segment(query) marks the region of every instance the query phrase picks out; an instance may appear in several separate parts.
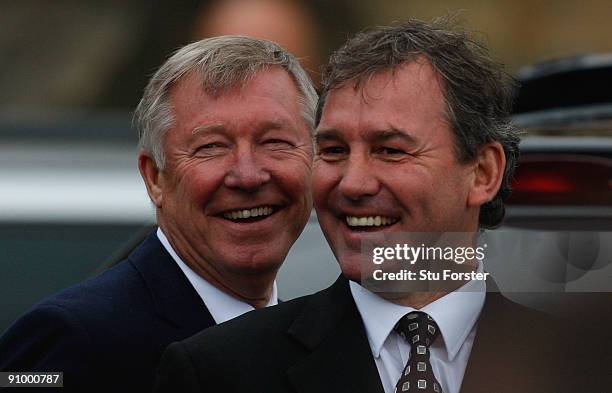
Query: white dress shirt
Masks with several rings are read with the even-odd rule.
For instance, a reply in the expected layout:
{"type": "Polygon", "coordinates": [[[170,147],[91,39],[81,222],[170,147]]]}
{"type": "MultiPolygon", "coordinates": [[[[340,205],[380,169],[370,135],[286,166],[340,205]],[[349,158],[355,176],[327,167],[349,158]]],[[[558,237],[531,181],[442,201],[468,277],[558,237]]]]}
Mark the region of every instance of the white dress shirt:
{"type": "MultiPolygon", "coordinates": [[[[470,281],[457,290],[436,300],[419,310],[429,314],[439,326],[441,334],[430,347],[430,361],[434,375],[441,385],[443,393],[455,393],[459,392],[476,333],[476,323],[485,302],[485,281],[470,281]]],[[[401,317],[417,309],[395,304],[382,298],[351,280],[350,289],[365,326],[366,332],[385,393],[392,393],[408,360],[411,346],[392,329],[401,317]]],[[[482,263],[477,270],[483,272],[482,263]]]]}
{"type": "MultiPolygon", "coordinates": [[[[208,282],[196,273],[187,265],[180,258],[173,249],[161,228],[157,229],[157,236],[164,247],[169,253],[185,275],[205,304],[208,310],[217,324],[221,323],[234,318],[254,309],[254,307],[222,291],[208,282]]],[[[276,282],[274,282],[272,294],[268,303],[266,306],[276,305],[278,303],[276,282]]]]}

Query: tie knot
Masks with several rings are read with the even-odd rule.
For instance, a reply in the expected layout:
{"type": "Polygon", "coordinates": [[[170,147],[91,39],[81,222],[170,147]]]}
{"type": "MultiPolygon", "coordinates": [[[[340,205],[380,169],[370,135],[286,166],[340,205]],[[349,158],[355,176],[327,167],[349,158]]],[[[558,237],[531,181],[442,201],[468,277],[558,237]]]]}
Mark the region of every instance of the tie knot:
{"type": "Polygon", "coordinates": [[[407,314],[399,320],[394,329],[397,333],[413,347],[416,345],[429,347],[437,337],[439,334],[439,329],[436,323],[427,313],[416,311],[407,314]]]}

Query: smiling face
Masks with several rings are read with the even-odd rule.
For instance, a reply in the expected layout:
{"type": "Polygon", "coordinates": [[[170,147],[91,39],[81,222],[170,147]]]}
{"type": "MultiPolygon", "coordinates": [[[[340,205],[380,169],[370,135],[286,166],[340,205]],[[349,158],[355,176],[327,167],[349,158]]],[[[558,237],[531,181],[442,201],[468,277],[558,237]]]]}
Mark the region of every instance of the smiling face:
{"type": "Polygon", "coordinates": [[[376,73],[358,89],[351,83],[330,91],[316,133],[317,149],[313,171],[313,188],[316,212],[322,229],[345,275],[359,281],[361,242],[372,235],[398,232],[469,232],[477,229],[479,207],[468,201],[474,180],[474,164],[463,164],[458,161],[453,134],[444,117],[444,99],[439,77],[425,60],[420,60],[402,65],[396,69],[376,73]]]}
{"type": "Polygon", "coordinates": [[[302,108],[298,100],[298,91],[291,77],[279,67],[258,72],[243,88],[237,87],[214,97],[203,92],[198,78],[193,73],[184,77],[171,89],[170,99],[175,121],[164,137],[166,164],[155,181],[159,189],[157,197],[148,184],[150,195],[157,206],[158,223],[181,258],[197,272],[213,284],[245,298],[250,284],[256,286],[258,277],[271,282],[291,246],[300,234],[308,219],[312,204],[310,185],[312,158],[312,146],[310,133],[301,115],[302,108]],[[236,284],[246,277],[247,284],[236,284]]]}

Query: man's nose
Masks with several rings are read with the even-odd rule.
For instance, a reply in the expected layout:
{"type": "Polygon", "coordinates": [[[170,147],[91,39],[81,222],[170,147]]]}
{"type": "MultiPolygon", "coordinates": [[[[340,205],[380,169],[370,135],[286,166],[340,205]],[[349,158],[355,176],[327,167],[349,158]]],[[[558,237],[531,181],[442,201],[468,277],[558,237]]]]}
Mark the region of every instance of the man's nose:
{"type": "Polygon", "coordinates": [[[270,174],[267,170],[263,168],[260,161],[256,156],[255,152],[250,149],[241,149],[236,154],[235,161],[225,177],[224,182],[225,186],[231,188],[235,188],[250,192],[258,189],[270,180],[270,174]]]}
{"type": "Polygon", "coordinates": [[[353,156],[347,161],[338,188],[341,193],[348,198],[354,200],[358,200],[365,197],[375,195],[379,192],[380,184],[376,176],[374,169],[365,157],[359,156],[353,156]]]}

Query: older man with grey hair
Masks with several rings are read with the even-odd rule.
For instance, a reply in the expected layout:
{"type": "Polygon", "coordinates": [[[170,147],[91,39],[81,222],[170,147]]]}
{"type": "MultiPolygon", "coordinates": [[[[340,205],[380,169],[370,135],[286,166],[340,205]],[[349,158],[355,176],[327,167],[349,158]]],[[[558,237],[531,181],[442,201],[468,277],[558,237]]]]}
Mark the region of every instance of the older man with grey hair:
{"type": "Polygon", "coordinates": [[[65,391],[120,391],[143,392],[151,390],[156,366],[163,350],[169,344],[248,311],[277,303],[275,279],[278,269],[308,220],[312,205],[310,179],[313,154],[311,137],[317,95],[307,75],[293,56],[272,42],[237,36],[224,36],[199,41],[182,48],[166,61],[150,80],[134,116],[140,139],[138,166],[155,209],[159,227],[123,262],[94,278],[53,296],[37,305],[13,325],[0,340],[0,370],[5,371],[62,371],[65,391]]]}

